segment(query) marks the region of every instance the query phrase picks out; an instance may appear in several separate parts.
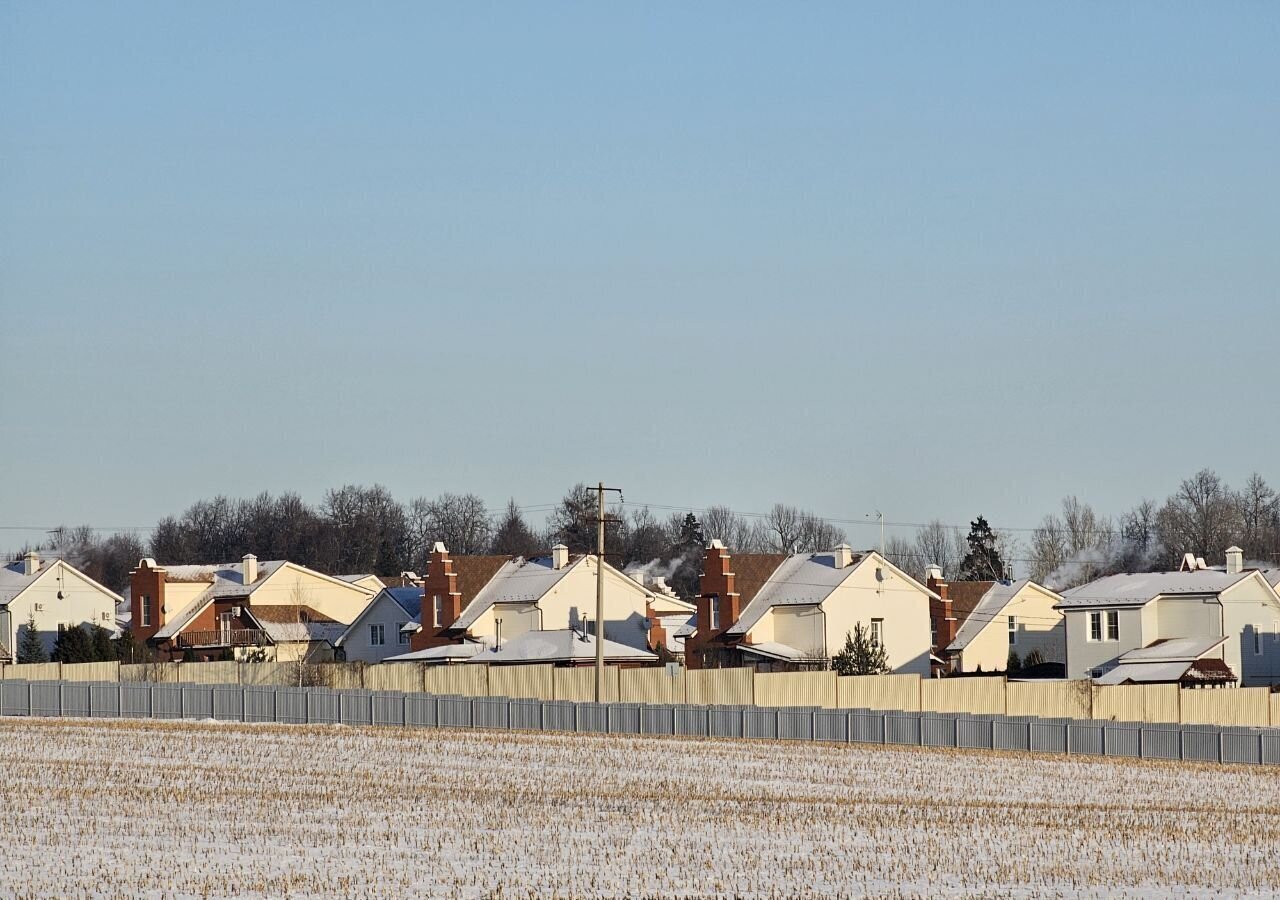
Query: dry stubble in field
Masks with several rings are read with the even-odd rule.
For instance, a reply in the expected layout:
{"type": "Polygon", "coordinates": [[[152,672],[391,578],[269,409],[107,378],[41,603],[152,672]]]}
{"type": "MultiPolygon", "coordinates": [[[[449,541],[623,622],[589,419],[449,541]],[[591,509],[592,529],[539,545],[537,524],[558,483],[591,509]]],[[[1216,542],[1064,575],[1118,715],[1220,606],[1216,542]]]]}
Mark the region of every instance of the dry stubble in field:
{"type": "Polygon", "coordinates": [[[6,762],[1,814],[0,894],[17,896],[401,896],[413,893],[452,897],[645,896],[1151,896],[1181,894],[1271,895],[1280,885],[1280,774],[1273,770],[874,747],[489,732],[0,719],[6,762]]]}

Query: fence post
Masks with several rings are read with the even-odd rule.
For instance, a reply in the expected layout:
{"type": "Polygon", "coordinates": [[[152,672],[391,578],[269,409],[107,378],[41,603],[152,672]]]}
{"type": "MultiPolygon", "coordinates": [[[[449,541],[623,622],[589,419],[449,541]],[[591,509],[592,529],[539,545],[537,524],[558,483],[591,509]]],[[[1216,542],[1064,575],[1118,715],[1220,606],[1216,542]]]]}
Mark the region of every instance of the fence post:
{"type": "Polygon", "coordinates": [[[539,732],[546,732],[545,723],[545,706],[547,701],[540,699],[538,709],[539,709],[538,726],[539,732]]]}
{"type": "Polygon", "coordinates": [[[816,742],[817,740],[816,721],[817,711],[811,711],[811,724],[810,739],[816,742]]]}
{"type": "Polygon", "coordinates": [[[121,682],[117,682],[117,717],[123,718],[124,713],[123,708],[123,685],[121,682]]]}
{"type": "Polygon", "coordinates": [[[65,682],[59,681],[58,694],[58,716],[61,717],[65,716],[65,710],[66,706],[64,693],[66,688],[65,682]]]}
{"type": "MultiPolygon", "coordinates": [[[[781,708],[775,708],[775,737],[780,740],[782,736],[781,721],[781,708]]],[[[744,714],[744,735],[745,733],[745,712],[744,714]]]]}
{"type": "Polygon", "coordinates": [[[147,717],[153,719],[155,718],[154,707],[154,696],[155,686],[153,682],[148,685],[148,704],[147,717]]]}
{"type": "Polygon", "coordinates": [[[579,729],[578,720],[578,705],[574,702],[573,707],[573,729],[574,733],[578,733],[579,729]]]}
{"type": "Polygon", "coordinates": [[[1217,747],[1218,755],[1218,762],[1222,764],[1224,757],[1224,734],[1221,726],[1218,726],[1218,749],[1217,747]]]}
{"type": "Polygon", "coordinates": [[[1183,727],[1180,723],[1178,727],[1179,739],[1179,760],[1185,760],[1185,753],[1184,749],[1185,737],[1185,732],[1183,727]]]}
{"type": "Polygon", "coordinates": [[[882,744],[887,744],[887,728],[888,712],[882,712],[882,727],[881,732],[882,740],[882,744]]]}
{"type": "Polygon", "coordinates": [[[960,746],[960,720],[958,716],[953,719],[954,733],[954,746],[959,749],[960,746]]]}
{"type": "Polygon", "coordinates": [[[241,695],[242,693],[240,713],[241,711],[241,722],[247,722],[247,690],[241,685],[241,695]]]}
{"type": "Polygon", "coordinates": [[[1070,722],[1067,722],[1064,727],[1064,746],[1066,755],[1070,755],[1071,751],[1070,745],[1071,727],[1070,722]]]}

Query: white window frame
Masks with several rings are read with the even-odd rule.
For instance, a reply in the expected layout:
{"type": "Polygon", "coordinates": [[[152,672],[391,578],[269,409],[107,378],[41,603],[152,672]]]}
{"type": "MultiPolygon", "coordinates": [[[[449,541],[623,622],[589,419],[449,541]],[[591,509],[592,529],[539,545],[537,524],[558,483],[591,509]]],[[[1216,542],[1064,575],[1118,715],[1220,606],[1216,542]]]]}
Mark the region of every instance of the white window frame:
{"type": "Polygon", "coordinates": [[[1086,638],[1087,642],[1100,642],[1103,640],[1105,633],[1103,626],[1103,615],[1101,611],[1090,611],[1088,614],[1086,638]]]}
{"type": "Polygon", "coordinates": [[[433,627],[441,627],[443,615],[443,599],[438,595],[433,595],[432,599],[433,617],[433,627]]]}
{"type": "Polygon", "coordinates": [[[401,645],[410,644],[410,634],[404,630],[404,626],[408,623],[400,622],[395,624],[398,637],[398,643],[401,645]]]}
{"type": "Polygon", "coordinates": [[[385,625],[381,623],[371,623],[369,626],[369,636],[370,646],[385,646],[385,625]]]}
{"type": "Polygon", "coordinates": [[[152,624],[151,607],[151,599],[149,595],[142,595],[140,599],[140,612],[141,618],[140,625],[143,627],[148,627],[152,624]]]}
{"type": "Polygon", "coordinates": [[[1104,617],[1105,631],[1105,640],[1109,642],[1119,642],[1119,623],[1117,610],[1107,610],[1104,617]]]}
{"type": "Polygon", "coordinates": [[[884,646],[884,618],[871,618],[870,638],[873,646],[884,646]]]}
{"type": "Polygon", "coordinates": [[[1013,615],[1007,616],[1008,637],[1009,645],[1013,647],[1016,643],[1017,633],[1017,617],[1013,615]]]}
{"type": "Polygon", "coordinates": [[[709,601],[709,619],[710,617],[709,629],[714,632],[719,630],[720,614],[720,601],[718,596],[712,596],[709,601]]]}

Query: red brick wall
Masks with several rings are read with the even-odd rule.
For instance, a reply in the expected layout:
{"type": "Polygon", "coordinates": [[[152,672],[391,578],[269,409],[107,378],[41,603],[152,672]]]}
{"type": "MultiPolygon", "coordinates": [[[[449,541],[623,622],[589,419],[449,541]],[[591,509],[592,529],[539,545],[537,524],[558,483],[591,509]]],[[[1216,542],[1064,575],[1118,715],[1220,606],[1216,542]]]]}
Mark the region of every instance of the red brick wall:
{"type": "Polygon", "coordinates": [[[455,642],[452,638],[441,637],[441,632],[455,621],[460,616],[462,605],[452,561],[445,549],[438,545],[432,550],[424,583],[424,594],[420,619],[421,630],[411,637],[410,646],[412,652],[455,642]],[[443,600],[440,627],[434,625],[435,597],[439,597],[443,600]]]}
{"type": "Polygon", "coordinates": [[[686,642],[686,666],[690,668],[702,668],[704,654],[709,643],[737,621],[741,613],[741,598],[735,587],[735,576],[731,568],[731,558],[727,548],[711,546],[705,550],[703,573],[700,578],[699,587],[700,593],[696,601],[697,611],[697,633],[686,642]],[[719,627],[714,632],[710,629],[712,596],[719,598],[719,627]]]}
{"type": "Polygon", "coordinates": [[[937,640],[932,651],[937,655],[945,658],[945,650],[955,639],[959,626],[953,615],[951,602],[948,596],[949,588],[947,583],[930,577],[927,581],[927,587],[939,595],[941,600],[930,599],[930,616],[937,640]]]}
{"type": "Polygon", "coordinates": [[[151,638],[165,623],[165,574],[162,567],[151,568],[145,559],[130,574],[131,625],[130,629],[135,640],[141,643],[151,638]],[[151,614],[150,625],[143,627],[142,606],[144,598],[149,602],[151,614]]]}

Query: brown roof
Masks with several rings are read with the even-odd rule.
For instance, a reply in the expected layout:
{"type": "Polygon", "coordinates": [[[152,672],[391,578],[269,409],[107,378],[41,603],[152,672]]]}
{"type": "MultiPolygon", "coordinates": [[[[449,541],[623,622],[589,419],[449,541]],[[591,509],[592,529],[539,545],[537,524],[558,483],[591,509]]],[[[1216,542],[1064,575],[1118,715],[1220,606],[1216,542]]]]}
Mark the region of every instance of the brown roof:
{"type": "Polygon", "coordinates": [[[503,564],[510,560],[510,556],[502,555],[468,556],[461,555],[452,557],[453,569],[457,576],[457,589],[461,596],[461,605],[464,609],[479,592],[497,573],[503,564]]]}
{"type": "Polygon", "coordinates": [[[740,596],[743,607],[755,597],[768,581],[773,572],[788,558],[786,554],[735,554],[731,556],[730,567],[735,575],[735,586],[740,596]]]}
{"type": "Polygon", "coordinates": [[[1236,677],[1226,662],[1220,659],[1208,657],[1195,660],[1180,680],[1189,682],[1227,683],[1236,681],[1236,677]]]}
{"type": "Polygon", "coordinates": [[[957,622],[957,627],[964,624],[983,597],[994,585],[995,581],[960,581],[948,583],[948,596],[951,602],[953,616],[957,622]]]}
{"type": "Polygon", "coordinates": [[[267,622],[281,624],[287,624],[301,621],[312,623],[339,623],[335,620],[309,606],[290,604],[273,605],[250,605],[249,610],[254,619],[260,622],[267,622]]]}

